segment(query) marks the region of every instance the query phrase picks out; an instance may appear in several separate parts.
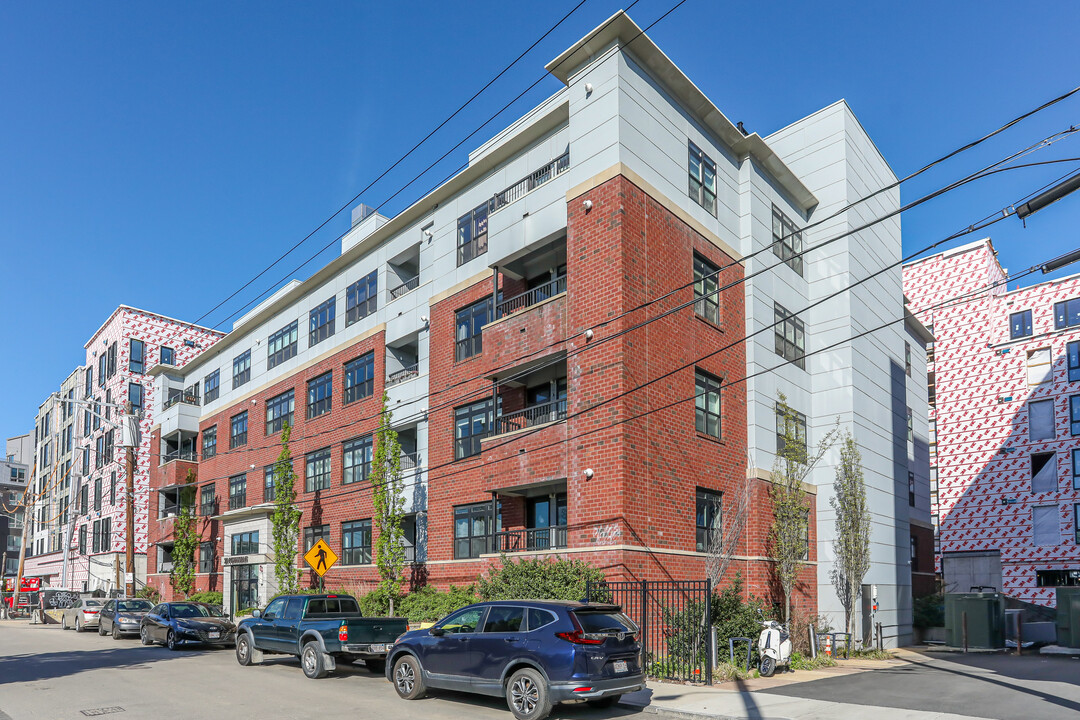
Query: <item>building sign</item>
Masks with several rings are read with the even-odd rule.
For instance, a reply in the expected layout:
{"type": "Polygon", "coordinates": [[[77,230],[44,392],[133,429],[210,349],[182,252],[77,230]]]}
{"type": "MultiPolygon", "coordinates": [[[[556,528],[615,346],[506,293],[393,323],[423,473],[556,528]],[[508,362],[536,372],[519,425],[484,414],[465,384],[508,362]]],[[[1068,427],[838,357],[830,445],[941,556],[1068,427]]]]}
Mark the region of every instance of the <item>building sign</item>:
{"type": "Polygon", "coordinates": [[[224,565],[237,565],[248,564],[249,557],[245,555],[239,556],[228,556],[224,558],[224,565]]]}

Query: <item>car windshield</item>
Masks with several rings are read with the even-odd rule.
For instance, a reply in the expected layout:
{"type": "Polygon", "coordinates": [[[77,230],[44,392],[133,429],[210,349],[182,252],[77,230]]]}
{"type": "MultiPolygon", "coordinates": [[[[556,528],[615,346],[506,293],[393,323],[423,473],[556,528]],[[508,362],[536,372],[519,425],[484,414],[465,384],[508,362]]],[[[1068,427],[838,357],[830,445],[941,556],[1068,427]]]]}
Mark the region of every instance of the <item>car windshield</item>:
{"type": "Polygon", "coordinates": [[[149,601],[141,600],[130,600],[126,601],[119,601],[116,609],[120,612],[145,612],[150,610],[152,606],[149,601]]]}
{"type": "Polygon", "coordinates": [[[191,603],[179,603],[170,605],[170,612],[173,618],[187,618],[210,617],[214,615],[208,606],[191,603]]]}

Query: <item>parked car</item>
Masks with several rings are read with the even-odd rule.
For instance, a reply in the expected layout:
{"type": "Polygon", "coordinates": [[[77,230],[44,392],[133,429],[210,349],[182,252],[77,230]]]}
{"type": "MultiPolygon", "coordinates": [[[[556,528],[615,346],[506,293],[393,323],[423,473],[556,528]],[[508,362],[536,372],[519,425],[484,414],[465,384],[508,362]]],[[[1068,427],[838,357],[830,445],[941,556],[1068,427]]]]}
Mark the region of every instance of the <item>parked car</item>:
{"type": "Polygon", "coordinates": [[[538,720],[547,717],[555,703],[571,700],[585,700],[594,707],[611,707],[622,695],[645,687],[637,627],[616,605],[558,601],[521,601],[480,602],[455,612],[427,630],[410,631],[397,640],[388,658],[387,676],[402,699],[422,697],[430,687],[503,697],[517,720],[538,720]]]}
{"type": "Polygon", "coordinates": [[[99,613],[103,604],[101,600],[91,599],[77,599],[62,611],[61,626],[63,630],[73,629],[78,633],[88,628],[97,627],[99,622],[99,613]]]}
{"type": "Polygon", "coordinates": [[[132,599],[117,599],[106,601],[99,614],[98,633],[102,637],[110,633],[114,639],[120,639],[122,635],[133,634],[139,634],[143,617],[154,607],[150,601],[143,599],[136,598],[132,599]]]}
{"type": "Polygon", "coordinates": [[[292,595],[275,597],[263,611],[256,609],[251,617],[239,621],[236,638],[236,656],[240,665],[247,666],[260,660],[260,653],[289,654],[300,658],[303,671],[308,678],[322,678],[335,669],[339,662],[348,664],[360,659],[373,672],[384,673],[387,654],[398,637],[408,630],[408,621],[403,618],[363,617],[355,597],[334,595],[292,595]]]}
{"type": "Polygon", "coordinates": [[[143,646],[162,642],[171,650],[177,650],[186,643],[197,643],[219,647],[233,644],[235,637],[235,626],[218,606],[195,602],[167,602],[153,607],[140,621],[140,636],[143,646]]]}

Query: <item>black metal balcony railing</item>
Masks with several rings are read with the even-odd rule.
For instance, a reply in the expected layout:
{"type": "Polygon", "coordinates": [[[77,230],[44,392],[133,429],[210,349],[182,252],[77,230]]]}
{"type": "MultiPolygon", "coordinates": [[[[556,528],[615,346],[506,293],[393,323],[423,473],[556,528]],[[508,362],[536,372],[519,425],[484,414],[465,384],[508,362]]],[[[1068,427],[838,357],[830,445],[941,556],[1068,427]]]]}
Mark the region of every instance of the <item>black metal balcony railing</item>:
{"type": "Polygon", "coordinates": [[[167,409],[179,403],[182,403],[196,406],[200,406],[199,386],[196,384],[182,391],[176,390],[170,390],[168,399],[163,403],[163,409],[167,409]]]}
{"type": "Polygon", "coordinates": [[[410,563],[416,563],[416,549],[414,545],[404,545],[404,558],[405,562],[410,563]]]}
{"type": "Polygon", "coordinates": [[[194,450],[173,450],[165,454],[163,458],[162,465],[173,461],[179,460],[191,462],[198,462],[198,453],[194,450]]]}
{"type": "Polygon", "coordinates": [[[419,284],[419,275],[417,275],[388,291],[392,300],[397,298],[417,288],[419,284]]]}
{"type": "Polygon", "coordinates": [[[570,164],[569,151],[531,173],[527,176],[494,196],[489,206],[490,212],[494,212],[519,199],[536,188],[548,182],[568,169],[570,164]]]}
{"type": "Polygon", "coordinates": [[[410,453],[402,452],[400,458],[400,470],[410,470],[418,468],[418,453],[410,453]]]}
{"type": "Polygon", "coordinates": [[[418,363],[406,367],[389,375],[386,382],[386,386],[390,387],[416,377],[419,375],[418,363]]]}
{"type": "Polygon", "coordinates": [[[519,411],[498,416],[495,421],[495,434],[502,434],[516,431],[539,425],[565,420],[567,411],[566,398],[538,405],[531,406],[519,411]]]}
{"type": "Polygon", "coordinates": [[[567,525],[541,528],[529,528],[517,530],[503,531],[495,534],[495,552],[505,553],[520,552],[532,552],[553,549],[567,548],[567,525]]]}
{"type": "Polygon", "coordinates": [[[567,283],[567,276],[563,275],[543,285],[538,286],[518,295],[504,300],[496,305],[496,318],[500,318],[532,306],[566,291],[567,283]]]}

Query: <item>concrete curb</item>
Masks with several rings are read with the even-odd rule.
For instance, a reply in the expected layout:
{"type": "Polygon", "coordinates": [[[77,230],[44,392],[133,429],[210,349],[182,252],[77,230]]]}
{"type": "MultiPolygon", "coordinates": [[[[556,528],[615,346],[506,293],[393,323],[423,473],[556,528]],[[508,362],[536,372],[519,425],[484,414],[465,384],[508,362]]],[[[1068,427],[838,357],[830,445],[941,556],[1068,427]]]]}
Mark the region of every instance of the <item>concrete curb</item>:
{"type": "Polygon", "coordinates": [[[684,710],[672,709],[654,705],[643,706],[630,703],[618,703],[617,706],[624,709],[636,710],[642,713],[654,715],[658,717],[673,720],[746,720],[742,717],[684,710]]]}

